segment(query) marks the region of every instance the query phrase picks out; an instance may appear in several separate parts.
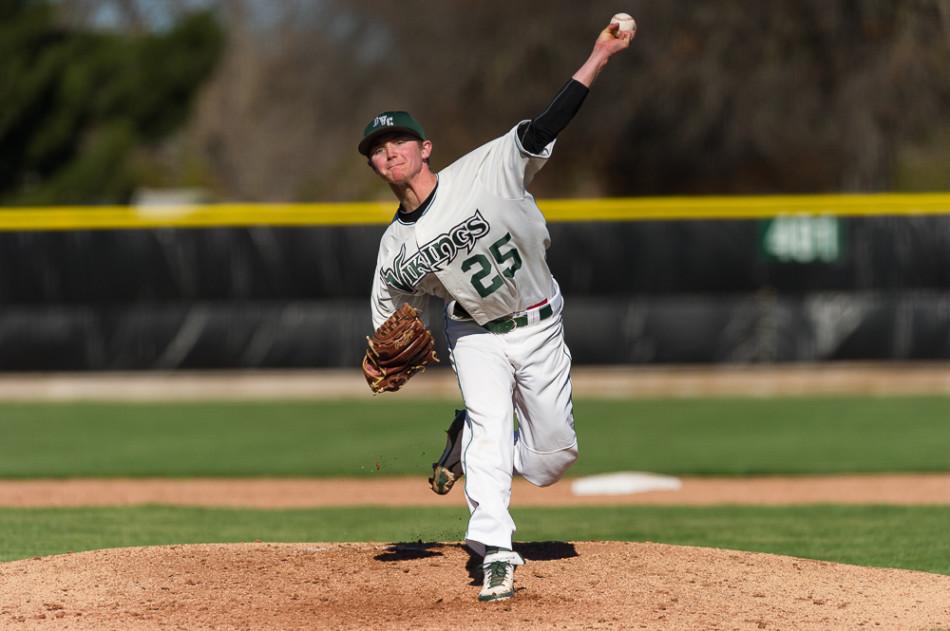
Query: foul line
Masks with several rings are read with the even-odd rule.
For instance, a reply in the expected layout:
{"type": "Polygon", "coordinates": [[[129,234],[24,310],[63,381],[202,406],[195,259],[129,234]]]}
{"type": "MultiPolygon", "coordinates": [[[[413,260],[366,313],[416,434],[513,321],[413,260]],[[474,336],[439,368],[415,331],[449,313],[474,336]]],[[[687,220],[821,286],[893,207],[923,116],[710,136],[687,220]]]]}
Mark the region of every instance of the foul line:
{"type": "MultiPolygon", "coordinates": [[[[886,194],[712,197],[668,197],[540,200],[539,204],[549,222],[599,222],[762,219],[791,215],[855,217],[894,216],[950,215],[950,193],[926,194],[886,194]]],[[[391,221],[396,206],[391,201],[351,203],[279,204],[275,203],[154,206],[100,206],[10,207],[0,209],[0,231],[32,231],[276,226],[293,227],[384,225],[391,221]]]]}

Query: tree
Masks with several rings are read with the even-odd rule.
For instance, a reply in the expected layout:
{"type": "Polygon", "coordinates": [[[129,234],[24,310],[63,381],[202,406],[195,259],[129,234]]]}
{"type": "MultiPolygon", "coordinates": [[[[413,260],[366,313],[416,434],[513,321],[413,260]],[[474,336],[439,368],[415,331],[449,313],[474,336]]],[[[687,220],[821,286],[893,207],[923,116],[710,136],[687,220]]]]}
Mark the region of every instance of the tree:
{"type": "Polygon", "coordinates": [[[0,88],[0,201],[9,204],[47,204],[127,202],[144,175],[142,153],[179,127],[188,115],[199,86],[211,73],[224,46],[223,32],[210,13],[194,13],[184,17],[165,33],[132,35],[71,28],[57,24],[54,5],[38,0],[0,0],[0,75],[7,78],[0,88]]]}
{"type": "MultiPolygon", "coordinates": [[[[615,195],[759,193],[890,190],[901,151],[942,129],[950,133],[950,74],[943,68],[950,57],[950,4],[945,0],[894,2],[847,0],[754,3],[743,0],[652,2],[630,0],[641,27],[636,43],[610,66],[559,143],[558,153],[533,184],[541,195],[615,195]]],[[[232,37],[226,58],[202,101],[190,131],[222,197],[253,200],[360,199],[389,193],[368,176],[354,149],[361,126],[378,110],[404,108],[416,113],[436,140],[434,164],[439,167],[521,119],[536,114],[589,51],[593,35],[617,6],[605,0],[554,0],[543,5],[496,0],[471,3],[418,0],[384,3],[369,0],[270,3],[265,24],[256,18],[256,0],[218,0],[232,37]]]]}
{"type": "MultiPolygon", "coordinates": [[[[137,182],[180,184],[188,177],[188,165],[198,165],[199,178],[218,198],[254,201],[363,199],[390,194],[369,175],[354,148],[361,128],[379,110],[402,108],[416,113],[436,140],[436,168],[539,111],[588,53],[595,32],[618,7],[607,0],[552,0],[543,5],[502,0],[463,1],[272,0],[72,0],[54,5],[66,27],[52,28],[48,1],[0,0],[17,17],[0,23],[0,70],[14,99],[0,111],[0,201],[124,200],[137,182]],[[196,5],[208,7],[229,37],[216,66],[222,35],[208,14],[184,18],[175,30],[156,31],[196,5]],[[106,9],[116,17],[115,33],[103,33],[78,27],[106,9]],[[102,88],[115,96],[97,110],[82,106],[102,88]],[[167,42],[191,20],[193,39],[182,44],[167,42]],[[168,176],[156,182],[155,155],[168,176]],[[166,57],[180,69],[170,72],[166,57]]],[[[946,0],[809,0],[757,3],[746,0],[628,1],[641,29],[632,49],[612,63],[559,143],[557,155],[533,183],[544,196],[876,191],[914,180],[907,165],[947,159],[950,128],[950,3],[946,0]]],[[[950,187],[950,169],[935,168],[926,181],[950,187]]]]}

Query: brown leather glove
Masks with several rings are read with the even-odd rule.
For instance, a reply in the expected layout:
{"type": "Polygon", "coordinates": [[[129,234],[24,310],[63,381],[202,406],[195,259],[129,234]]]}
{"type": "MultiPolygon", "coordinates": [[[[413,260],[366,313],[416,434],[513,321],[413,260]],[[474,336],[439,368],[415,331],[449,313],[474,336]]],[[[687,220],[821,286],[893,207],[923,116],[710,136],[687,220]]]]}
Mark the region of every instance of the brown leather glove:
{"type": "Polygon", "coordinates": [[[428,365],[439,361],[434,349],[434,339],[422,321],[417,310],[408,304],[404,304],[376,330],[372,337],[367,337],[368,345],[362,363],[362,371],[373,392],[396,391],[417,372],[424,371],[428,365]]]}

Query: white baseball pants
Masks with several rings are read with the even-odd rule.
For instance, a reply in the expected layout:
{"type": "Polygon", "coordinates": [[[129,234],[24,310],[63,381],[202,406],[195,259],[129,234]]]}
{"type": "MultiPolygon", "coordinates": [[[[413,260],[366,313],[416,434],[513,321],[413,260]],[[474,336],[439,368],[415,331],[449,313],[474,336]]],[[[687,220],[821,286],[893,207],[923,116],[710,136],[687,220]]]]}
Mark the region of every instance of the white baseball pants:
{"type": "Polygon", "coordinates": [[[517,473],[536,486],[546,486],[555,483],[576,459],[578,451],[573,419],[570,376],[571,358],[563,337],[561,296],[557,295],[550,302],[554,314],[543,320],[503,333],[492,333],[469,320],[457,320],[447,312],[446,325],[450,361],[456,373],[467,412],[462,438],[462,462],[465,478],[465,493],[471,515],[466,536],[468,545],[482,555],[486,546],[511,547],[515,525],[508,511],[513,473],[517,473]],[[514,412],[518,418],[518,432],[514,431],[514,412]]]}

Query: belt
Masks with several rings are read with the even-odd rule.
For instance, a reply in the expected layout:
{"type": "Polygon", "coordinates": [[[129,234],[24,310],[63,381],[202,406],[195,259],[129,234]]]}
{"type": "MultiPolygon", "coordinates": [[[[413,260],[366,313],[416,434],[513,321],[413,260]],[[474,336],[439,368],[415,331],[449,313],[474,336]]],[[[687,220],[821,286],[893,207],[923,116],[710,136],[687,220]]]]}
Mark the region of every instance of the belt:
{"type": "MultiPolygon", "coordinates": [[[[509,332],[517,328],[526,326],[532,321],[527,312],[535,308],[540,307],[537,312],[538,316],[535,322],[545,320],[553,315],[553,309],[546,299],[541,302],[531,306],[524,312],[502,317],[487,323],[482,327],[493,333],[500,334],[509,332]]],[[[471,317],[460,304],[456,302],[454,309],[455,315],[459,317],[471,317]]]]}

